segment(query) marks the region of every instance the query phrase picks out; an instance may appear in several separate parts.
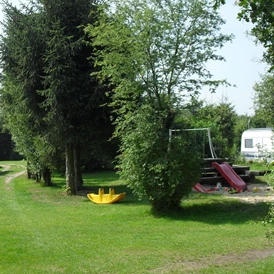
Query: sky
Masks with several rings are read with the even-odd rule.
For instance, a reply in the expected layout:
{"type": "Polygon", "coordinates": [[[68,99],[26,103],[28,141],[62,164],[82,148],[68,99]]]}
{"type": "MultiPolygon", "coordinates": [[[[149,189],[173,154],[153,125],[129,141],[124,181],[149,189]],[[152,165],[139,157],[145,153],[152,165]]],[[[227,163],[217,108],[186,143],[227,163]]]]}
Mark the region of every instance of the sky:
{"type": "MultiPolygon", "coordinates": [[[[215,103],[228,102],[233,106],[237,114],[242,115],[253,115],[253,99],[254,94],[253,87],[255,83],[260,81],[260,75],[266,73],[268,66],[261,61],[263,50],[264,50],[262,46],[256,46],[252,37],[247,35],[247,32],[251,30],[252,24],[240,21],[237,18],[238,7],[233,4],[235,0],[227,0],[227,4],[221,7],[220,11],[222,18],[226,20],[226,24],[222,27],[222,33],[229,34],[233,33],[235,37],[231,44],[229,41],[219,52],[226,60],[226,62],[219,62],[209,63],[207,67],[214,76],[214,79],[226,79],[232,86],[230,87],[220,86],[214,94],[210,93],[208,89],[204,88],[201,92],[200,99],[204,99],[207,103],[215,103]]],[[[10,0],[14,4],[18,6],[19,0],[10,0]]],[[[2,21],[3,18],[2,11],[0,11],[0,20],[2,21]]],[[[29,1],[23,0],[23,4],[29,1]]]]}
{"type": "Polygon", "coordinates": [[[260,82],[260,75],[267,73],[268,66],[261,61],[263,52],[264,50],[262,46],[255,46],[254,39],[246,33],[251,30],[252,24],[238,20],[237,17],[238,8],[233,4],[235,0],[227,0],[228,3],[220,9],[221,17],[226,20],[226,24],[222,27],[222,32],[226,34],[233,33],[235,37],[231,43],[229,42],[220,50],[220,54],[225,57],[226,62],[216,62],[208,64],[208,68],[216,79],[225,79],[233,86],[229,87],[222,86],[217,89],[216,93],[212,94],[205,88],[201,93],[201,99],[205,99],[209,103],[214,103],[229,102],[234,108],[238,115],[254,115],[253,102],[254,92],[253,87],[256,82],[260,82]]]}

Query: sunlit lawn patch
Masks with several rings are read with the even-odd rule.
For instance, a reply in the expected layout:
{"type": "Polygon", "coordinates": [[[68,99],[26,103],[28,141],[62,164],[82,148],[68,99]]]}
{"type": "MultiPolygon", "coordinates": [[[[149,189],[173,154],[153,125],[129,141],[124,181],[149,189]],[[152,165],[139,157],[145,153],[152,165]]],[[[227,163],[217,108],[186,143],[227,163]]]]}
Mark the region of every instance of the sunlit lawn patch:
{"type": "MultiPolygon", "coordinates": [[[[1,192],[0,201],[1,211],[0,220],[1,224],[0,245],[1,250],[0,263],[0,273],[156,273],[236,273],[251,273],[246,270],[251,269],[253,273],[265,273],[274,266],[273,261],[268,257],[254,256],[253,260],[245,258],[244,254],[248,254],[251,250],[256,250],[257,254],[270,248],[265,237],[266,228],[259,223],[268,210],[268,205],[263,203],[255,204],[249,204],[219,196],[194,193],[182,202],[182,212],[160,217],[154,217],[150,211],[150,205],[145,201],[140,202],[114,173],[110,172],[92,174],[85,174],[84,179],[87,191],[105,187],[113,186],[118,190],[127,190],[127,197],[117,204],[107,205],[95,205],[84,195],[74,197],[66,196],[61,186],[65,183],[64,176],[54,176],[55,187],[49,188],[43,187],[31,180],[27,180],[25,175],[14,179],[7,188],[4,182],[6,174],[2,174],[0,178],[0,188],[1,192]]],[[[9,172],[18,172],[18,168],[9,172]]]]}

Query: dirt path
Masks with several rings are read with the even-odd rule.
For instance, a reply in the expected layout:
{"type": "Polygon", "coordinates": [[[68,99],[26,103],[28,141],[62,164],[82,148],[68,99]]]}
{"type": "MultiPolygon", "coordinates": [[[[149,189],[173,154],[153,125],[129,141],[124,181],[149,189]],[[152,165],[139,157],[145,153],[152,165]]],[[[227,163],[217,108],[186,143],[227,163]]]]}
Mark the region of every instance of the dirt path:
{"type": "MultiPolygon", "coordinates": [[[[20,171],[22,172],[18,172],[6,177],[5,179],[5,183],[6,185],[10,184],[11,181],[15,178],[20,176],[26,172],[24,171],[20,171]]],[[[9,165],[2,165],[3,169],[2,168],[2,172],[5,172],[9,170],[11,166],[9,165]]]]}
{"type": "Polygon", "coordinates": [[[25,173],[25,171],[21,171],[21,172],[16,173],[6,177],[5,179],[5,183],[8,184],[15,178],[20,176],[25,173]]]}
{"type": "Polygon", "coordinates": [[[10,169],[10,165],[2,165],[3,169],[2,168],[1,172],[5,172],[9,170],[10,169]]]}

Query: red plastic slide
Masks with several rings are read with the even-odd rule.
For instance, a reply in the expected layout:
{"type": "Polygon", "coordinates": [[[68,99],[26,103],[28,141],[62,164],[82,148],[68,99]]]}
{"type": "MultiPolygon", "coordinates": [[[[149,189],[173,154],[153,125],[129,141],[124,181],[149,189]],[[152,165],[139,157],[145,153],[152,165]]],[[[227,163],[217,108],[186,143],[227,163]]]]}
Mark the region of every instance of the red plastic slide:
{"type": "Polygon", "coordinates": [[[247,190],[247,185],[240,177],[232,168],[228,163],[224,162],[221,164],[216,163],[218,162],[214,162],[213,161],[212,166],[216,168],[216,169],[221,175],[231,186],[232,187],[238,190],[238,192],[247,190]]]}
{"type": "Polygon", "coordinates": [[[197,192],[208,193],[208,191],[199,183],[197,183],[193,188],[193,190],[197,192]]]}

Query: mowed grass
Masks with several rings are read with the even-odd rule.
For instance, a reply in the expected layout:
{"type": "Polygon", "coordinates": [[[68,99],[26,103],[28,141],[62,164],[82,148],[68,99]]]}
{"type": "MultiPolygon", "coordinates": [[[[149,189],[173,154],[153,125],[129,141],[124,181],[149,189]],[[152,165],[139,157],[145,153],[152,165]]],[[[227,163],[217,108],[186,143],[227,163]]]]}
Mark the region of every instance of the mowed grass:
{"type": "Polygon", "coordinates": [[[84,174],[85,188],[77,197],[67,197],[64,191],[65,177],[54,175],[55,186],[50,188],[43,187],[23,175],[12,180],[9,184],[4,183],[7,177],[23,169],[21,162],[16,165],[11,165],[9,171],[4,171],[3,165],[8,163],[0,162],[1,167],[0,172],[0,205],[1,209],[0,220],[1,227],[0,240],[0,274],[32,273],[158,273],[273,273],[274,261],[273,253],[264,235],[268,228],[261,225],[260,221],[268,211],[268,205],[264,203],[248,204],[219,196],[193,193],[182,202],[182,212],[156,217],[151,214],[150,207],[146,201],[139,201],[114,172],[84,174]],[[109,205],[95,205],[85,196],[89,192],[97,192],[99,187],[104,187],[106,192],[113,185],[116,192],[127,192],[125,199],[118,203],[109,205]]]}

